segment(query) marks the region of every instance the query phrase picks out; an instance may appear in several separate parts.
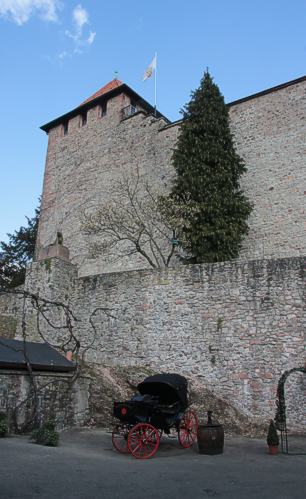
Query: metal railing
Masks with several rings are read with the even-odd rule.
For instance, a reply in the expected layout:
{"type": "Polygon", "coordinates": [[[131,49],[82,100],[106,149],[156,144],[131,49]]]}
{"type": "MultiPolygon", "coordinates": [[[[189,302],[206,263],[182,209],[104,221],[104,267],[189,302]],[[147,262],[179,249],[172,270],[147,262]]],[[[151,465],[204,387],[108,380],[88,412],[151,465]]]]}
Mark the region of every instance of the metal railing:
{"type": "Polygon", "coordinates": [[[122,109],[122,119],[129,117],[133,115],[138,112],[137,106],[133,105],[128,105],[122,109]]]}

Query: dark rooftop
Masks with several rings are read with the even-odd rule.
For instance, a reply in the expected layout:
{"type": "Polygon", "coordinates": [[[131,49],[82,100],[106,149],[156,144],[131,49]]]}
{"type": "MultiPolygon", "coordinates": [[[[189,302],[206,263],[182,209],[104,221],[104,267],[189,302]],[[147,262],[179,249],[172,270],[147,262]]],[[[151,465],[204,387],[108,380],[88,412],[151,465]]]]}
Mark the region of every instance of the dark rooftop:
{"type": "Polygon", "coordinates": [[[57,372],[65,372],[74,370],[74,366],[72,362],[68,361],[64,356],[59,353],[53,348],[46,343],[25,342],[18,340],[0,338],[0,369],[26,369],[27,367],[26,359],[28,359],[33,370],[39,370],[57,372]]]}
{"type": "MultiPolygon", "coordinates": [[[[306,81],[306,75],[301,77],[284,83],[267,89],[250,95],[231,102],[227,103],[227,106],[231,107],[247,101],[250,100],[258,98],[267,94],[275,92],[281,90],[290,86],[298,84],[303,82],[306,81]]],[[[182,118],[166,125],[165,126],[162,130],[169,128],[173,126],[176,126],[182,123],[183,119],[182,118]]]]}
{"type": "Polygon", "coordinates": [[[135,102],[140,104],[146,112],[156,115],[157,118],[163,118],[166,122],[170,123],[170,120],[157,110],[155,111],[154,107],[133,90],[132,88],[118,80],[113,80],[107,84],[86,100],[80,105],[69,112],[63,115],[40,127],[43,131],[48,132],[52,128],[78,115],[83,111],[85,111],[101,103],[106,100],[122,93],[125,93],[130,96],[135,102]]]}
{"type": "Polygon", "coordinates": [[[301,77],[278,85],[250,95],[236,100],[229,103],[228,102],[228,106],[233,106],[240,103],[256,98],[260,97],[267,94],[278,91],[290,86],[306,81],[306,75],[301,77]]]}
{"type": "MultiPolygon", "coordinates": [[[[146,111],[153,114],[154,112],[154,107],[150,104],[126,84],[121,82],[120,80],[114,79],[108,83],[87,99],[80,105],[71,111],[55,119],[40,128],[47,133],[50,129],[79,114],[81,110],[86,110],[98,104],[104,100],[115,96],[122,92],[126,92],[127,94],[132,96],[134,100],[140,103],[146,111]]],[[[278,91],[290,86],[306,81],[306,75],[301,77],[264,90],[236,100],[228,103],[227,105],[231,107],[249,100],[257,98],[270,93],[278,91]]],[[[170,127],[179,124],[182,120],[182,119],[172,122],[158,111],[156,111],[156,116],[159,118],[163,118],[169,123],[164,127],[170,127]]]]}

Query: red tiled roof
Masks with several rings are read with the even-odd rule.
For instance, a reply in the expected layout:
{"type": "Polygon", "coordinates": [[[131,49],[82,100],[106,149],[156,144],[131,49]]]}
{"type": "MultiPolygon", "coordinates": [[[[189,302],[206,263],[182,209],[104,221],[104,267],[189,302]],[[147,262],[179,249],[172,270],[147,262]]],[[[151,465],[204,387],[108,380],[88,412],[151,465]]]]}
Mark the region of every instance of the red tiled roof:
{"type": "Polygon", "coordinates": [[[81,103],[80,106],[84,105],[84,104],[89,102],[106,93],[122,85],[123,84],[120,80],[116,79],[114,79],[108,83],[91,96],[81,103]]]}

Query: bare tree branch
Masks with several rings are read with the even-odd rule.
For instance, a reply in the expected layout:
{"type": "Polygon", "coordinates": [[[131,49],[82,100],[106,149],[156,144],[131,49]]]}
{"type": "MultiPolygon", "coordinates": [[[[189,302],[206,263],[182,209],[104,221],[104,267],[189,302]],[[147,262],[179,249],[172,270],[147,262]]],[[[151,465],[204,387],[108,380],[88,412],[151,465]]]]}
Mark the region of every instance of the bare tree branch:
{"type": "Polygon", "coordinates": [[[138,167],[132,176],[123,175],[119,180],[114,181],[108,193],[109,201],[102,204],[92,213],[84,213],[82,227],[85,232],[101,239],[101,241],[92,245],[93,256],[98,256],[100,251],[106,252],[115,260],[138,253],[145,259],[152,268],[163,268],[168,267],[176,251],[176,247],[173,243],[173,229],[179,234],[178,221],[172,213],[168,216],[169,211],[161,201],[159,194],[140,176],[138,167]]]}
{"type": "MultiPolygon", "coordinates": [[[[82,370],[85,365],[85,353],[89,348],[93,348],[96,338],[95,328],[93,327],[94,332],[93,336],[88,345],[83,345],[74,330],[75,326],[78,321],[69,306],[62,302],[58,301],[53,301],[39,296],[26,290],[2,288],[0,290],[0,296],[8,294],[13,295],[22,300],[21,313],[21,325],[22,347],[18,348],[7,344],[0,340],[0,345],[22,353],[23,355],[30,381],[29,389],[26,395],[22,399],[13,409],[13,416],[14,430],[17,432],[23,432],[34,427],[38,427],[40,423],[39,412],[39,399],[43,394],[46,387],[62,382],[67,383],[67,394],[70,392],[74,383],[81,374],[82,370]],[[27,315],[30,306],[32,311],[36,312],[36,329],[38,334],[42,341],[64,352],[71,351],[74,353],[74,361],[75,369],[73,375],[68,378],[60,378],[49,381],[45,384],[38,386],[37,379],[37,373],[33,372],[31,361],[28,354],[28,347],[27,343],[30,338],[27,326],[27,315]],[[18,423],[18,414],[21,408],[27,406],[29,409],[26,420],[22,424],[18,423]],[[63,323],[56,323],[47,315],[51,313],[55,314],[59,312],[63,315],[63,323]],[[48,332],[46,335],[42,330],[42,320],[48,325],[48,332]],[[52,332],[56,333],[56,341],[53,341],[52,332]],[[64,332],[64,334],[59,337],[58,332],[64,332]]],[[[109,309],[100,307],[108,317],[113,317],[109,309]]],[[[96,315],[97,309],[90,315],[90,323],[92,316],[96,315]]]]}

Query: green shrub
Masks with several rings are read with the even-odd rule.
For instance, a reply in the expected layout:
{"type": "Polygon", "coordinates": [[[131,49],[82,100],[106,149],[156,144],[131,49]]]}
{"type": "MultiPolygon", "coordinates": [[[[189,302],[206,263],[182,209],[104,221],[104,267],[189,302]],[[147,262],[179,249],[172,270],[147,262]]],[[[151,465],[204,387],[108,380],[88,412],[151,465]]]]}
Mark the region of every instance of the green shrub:
{"type": "Polygon", "coordinates": [[[267,435],[267,443],[268,445],[277,446],[279,445],[279,437],[276,429],[275,424],[273,420],[270,420],[270,423],[267,435]]]}
{"type": "Polygon", "coordinates": [[[5,437],[8,435],[8,429],[7,418],[5,414],[1,413],[0,414],[0,438],[5,437]]]}
{"type": "Polygon", "coordinates": [[[0,438],[5,437],[7,436],[8,432],[8,427],[6,423],[4,422],[0,422],[0,438]]]}
{"type": "Polygon", "coordinates": [[[55,422],[51,421],[47,421],[49,422],[44,423],[40,428],[33,431],[31,437],[32,440],[39,444],[49,446],[54,446],[54,447],[58,445],[59,437],[59,433],[55,431],[55,422]]]}

